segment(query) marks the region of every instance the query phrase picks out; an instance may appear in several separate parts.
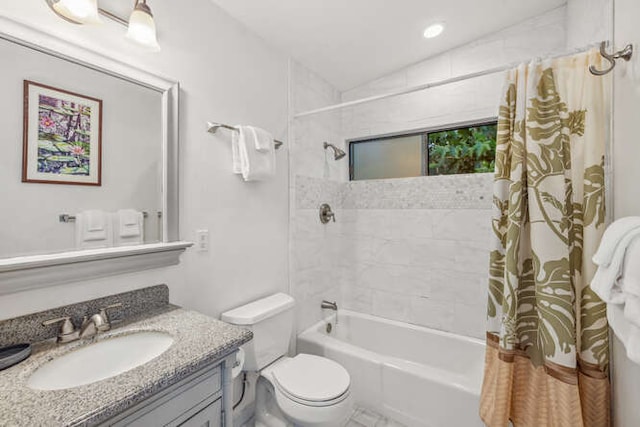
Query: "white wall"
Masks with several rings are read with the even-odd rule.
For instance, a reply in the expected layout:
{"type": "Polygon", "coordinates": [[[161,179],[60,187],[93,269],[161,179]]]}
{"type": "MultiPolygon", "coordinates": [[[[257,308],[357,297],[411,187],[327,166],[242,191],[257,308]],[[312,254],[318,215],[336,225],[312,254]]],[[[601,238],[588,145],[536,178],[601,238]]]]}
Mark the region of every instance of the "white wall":
{"type": "MultiPolygon", "coordinates": [[[[630,63],[621,63],[615,71],[614,84],[613,174],[614,215],[616,219],[628,216],[640,216],[640,199],[638,189],[640,178],[640,169],[637,164],[640,156],[637,122],[640,109],[640,58],[637,51],[640,41],[640,31],[635,18],[640,15],[640,3],[635,0],[615,0],[615,43],[619,49],[628,43],[633,43],[635,50],[634,57],[630,63]]],[[[640,365],[634,363],[626,357],[626,350],[620,341],[611,334],[613,340],[612,381],[614,426],[623,427],[640,425],[640,406],[637,401],[640,394],[640,365]]]]}
{"type": "Polygon", "coordinates": [[[169,285],[173,302],[216,316],[222,311],[276,291],[288,291],[288,224],[287,93],[288,70],[286,57],[275,51],[208,0],[191,0],[187,8],[181,2],[159,1],[151,3],[159,31],[161,53],[147,53],[129,44],[124,38],[124,28],[110,22],[94,28],[69,25],[53,15],[42,0],[26,0],[19,2],[1,2],[0,14],[25,22],[42,30],[83,45],[138,67],[179,81],[181,85],[180,118],[180,233],[182,239],[193,240],[196,229],[209,229],[211,250],[200,253],[190,250],[182,257],[183,263],[176,267],[0,296],[0,318],[7,318],[71,302],[164,282],[169,285]],[[284,149],[277,151],[278,175],[273,181],[247,185],[231,173],[230,136],[224,131],[214,136],[206,133],[206,120],[251,124],[269,129],[277,138],[285,141],[284,149]]]}

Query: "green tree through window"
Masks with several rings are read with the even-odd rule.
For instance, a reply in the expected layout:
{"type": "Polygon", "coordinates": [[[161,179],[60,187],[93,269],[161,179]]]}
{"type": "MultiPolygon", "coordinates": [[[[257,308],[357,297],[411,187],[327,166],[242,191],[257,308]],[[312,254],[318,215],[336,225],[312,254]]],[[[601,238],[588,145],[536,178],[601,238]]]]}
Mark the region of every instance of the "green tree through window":
{"type": "Polygon", "coordinates": [[[467,127],[437,132],[428,133],[427,149],[428,175],[458,174],[473,173],[493,172],[495,165],[495,158],[496,136],[497,129],[495,124],[471,127],[467,127]]]}

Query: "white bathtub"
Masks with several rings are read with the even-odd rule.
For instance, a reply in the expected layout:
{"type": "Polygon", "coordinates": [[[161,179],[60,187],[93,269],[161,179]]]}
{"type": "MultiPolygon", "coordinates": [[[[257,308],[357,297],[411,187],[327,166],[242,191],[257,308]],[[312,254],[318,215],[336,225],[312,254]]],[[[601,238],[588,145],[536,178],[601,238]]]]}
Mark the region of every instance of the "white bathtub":
{"type": "Polygon", "coordinates": [[[349,371],[352,382],[352,391],[357,405],[372,409],[410,427],[468,427],[483,426],[478,414],[479,399],[484,358],[484,343],[479,340],[345,310],[339,310],[337,325],[332,317],[333,331],[326,333],[326,321],[320,322],[299,335],[297,341],[298,352],[325,356],[340,363],[349,371]]]}

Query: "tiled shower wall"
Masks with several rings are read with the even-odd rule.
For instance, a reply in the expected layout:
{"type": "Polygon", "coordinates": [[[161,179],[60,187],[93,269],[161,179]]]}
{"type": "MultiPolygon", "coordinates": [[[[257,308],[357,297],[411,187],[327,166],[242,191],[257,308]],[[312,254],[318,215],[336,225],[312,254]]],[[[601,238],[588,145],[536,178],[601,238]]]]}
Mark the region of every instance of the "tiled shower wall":
{"type": "MultiPolygon", "coordinates": [[[[304,157],[298,165],[292,156],[291,288],[298,302],[298,331],[305,329],[323,316],[319,306],[321,299],[336,299],[341,307],[479,338],[484,337],[484,327],[491,210],[491,174],[444,176],[349,182],[347,175],[347,159],[335,162],[321,151],[323,137],[334,143],[364,137],[429,128],[495,117],[504,77],[500,73],[488,76],[341,110],[339,115],[326,113],[293,120],[294,154],[304,157]],[[337,222],[322,226],[318,220],[318,205],[329,202],[336,212],[337,222]]],[[[559,54],[572,47],[580,47],[604,37],[599,29],[590,35],[583,31],[589,26],[568,17],[569,4],[466,45],[399,71],[374,82],[341,94],[342,102],[538,57],[559,54]],[[575,44],[567,47],[567,34],[575,44]]],[[[337,91],[297,64],[292,92],[297,100],[296,113],[335,103],[337,91]],[[303,102],[313,107],[300,108],[303,102]]],[[[609,0],[588,0],[599,4],[609,0]]]]}
{"type": "Polygon", "coordinates": [[[341,300],[343,307],[388,318],[472,336],[482,337],[486,302],[486,275],[488,263],[488,240],[490,227],[492,174],[487,174],[446,176],[352,182],[345,185],[343,208],[345,208],[342,224],[343,270],[348,268],[353,274],[341,283],[341,300]]]}
{"type": "MultiPolygon", "coordinates": [[[[324,141],[343,147],[344,139],[341,134],[342,120],[340,113],[334,113],[291,120],[290,177],[290,290],[296,301],[297,328],[298,333],[322,318],[320,304],[323,299],[338,300],[340,293],[339,278],[342,274],[333,268],[340,243],[336,227],[321,225],[318,215],[318,208],[321,203],[330,203],[338,218],[342,216],[338,210],[342,201],[342,187],[347,175],[346,158],[339,162],[334,161],[330,153],[323,148],[324,141]]],[[[340,103],[340,93],[328,83],[296,62],[290,62],[291,83],[290,102],[294,113],[340,103]]]]}

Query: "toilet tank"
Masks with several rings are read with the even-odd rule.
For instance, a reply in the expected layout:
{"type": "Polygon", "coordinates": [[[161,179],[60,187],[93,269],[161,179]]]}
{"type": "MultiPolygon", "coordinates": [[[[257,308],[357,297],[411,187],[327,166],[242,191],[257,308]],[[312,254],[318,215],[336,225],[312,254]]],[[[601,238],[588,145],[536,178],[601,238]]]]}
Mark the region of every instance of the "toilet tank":
{"type": "Polygon", "coordinates": [[[225,322],[250,329],[253,333],[253,339],[243,346],[245,353],[245,371],[259,371],[277,359],[287,354],[294,321],[294,298],[281,292],[222,313],[221,320],[225,322]]]}

